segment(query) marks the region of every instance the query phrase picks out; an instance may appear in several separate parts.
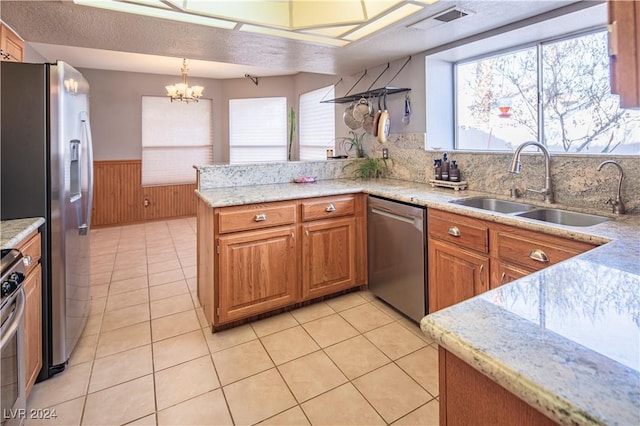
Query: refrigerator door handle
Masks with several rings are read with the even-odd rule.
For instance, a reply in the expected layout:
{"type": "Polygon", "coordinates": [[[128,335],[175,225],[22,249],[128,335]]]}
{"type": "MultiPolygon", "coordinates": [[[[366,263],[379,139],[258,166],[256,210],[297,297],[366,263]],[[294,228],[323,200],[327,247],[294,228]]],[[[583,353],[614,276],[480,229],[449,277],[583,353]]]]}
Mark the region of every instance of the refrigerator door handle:
{"type": "Polygon", "coordinates": [[[80,119],[85,128],[87,140],[87,170],[88,174],[87,191],[87,199],[86,210],[83,223],[79,227],[79,235],[87,235],[90,226],[93,200],[93,151],[92,136],[90,122],[88,115],[86,111],[82,111],[80,114],[80,119]]]}

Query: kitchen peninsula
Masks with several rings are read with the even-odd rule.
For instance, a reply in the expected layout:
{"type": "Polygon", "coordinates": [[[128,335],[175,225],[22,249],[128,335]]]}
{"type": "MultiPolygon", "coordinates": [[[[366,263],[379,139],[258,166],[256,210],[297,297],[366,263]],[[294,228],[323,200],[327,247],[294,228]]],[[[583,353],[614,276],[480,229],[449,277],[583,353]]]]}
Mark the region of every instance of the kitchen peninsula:
{"type": "MultiPolygon", "coordinates": [[[[302,198],[365,193],[454,213],[601,246],[563,262],[426,317],[422,321],[422,329],[441,345],[441,355],[446,350],[473,371],[489,378],[502,389],[557,423],[570,424],[637,424],[640,419],[640,379],[638,329],[640,274],[640,242],[638,236],[640,216],[630,215],[585,228],[555,225],[505,214],[478,210],[448,202],[454,199],[486,195],[476,191],[455,192],[444,189],[434,189],[423,183],[391,179],[353,181],[337,174],[338,179],[327,178],[314,184],[294,184],[286,176],[279,182],[267,175],[268,184],[258,185],[243,173],[236,174],[243,177],[242,185],[234,186],[228,181],[220,187],[202,187],[197,192],[202,209],[259,203],[278,202],[302,198]]],[[[199,241],[198,276],[203,268],[202,247],[199,241]]],[[[484,408],[500,418],[501,411],[490,405],[484,408]]],[[[441,407],[447,400],[447,388],[442,386],[441,407]]],[[[201,177],[220,171],[200,168],[201,177]]],[[[457,419],[443,417],[441,421],[456,423],[457,419]]],[[[471,407],[473,398],[465,400],[471,407]]]]}

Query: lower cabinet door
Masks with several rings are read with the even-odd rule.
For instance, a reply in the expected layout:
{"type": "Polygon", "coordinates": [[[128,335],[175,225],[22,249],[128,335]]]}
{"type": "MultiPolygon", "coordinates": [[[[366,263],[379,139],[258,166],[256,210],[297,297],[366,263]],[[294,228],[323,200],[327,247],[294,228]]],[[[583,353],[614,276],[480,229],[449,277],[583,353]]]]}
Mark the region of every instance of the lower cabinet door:
{"type": "Polygon", "coordinates": [[[329,294],[352,287],[357,284],[356,275],[356,234],[355,230],[356,218],[349,218],[325,220],[307,223],[303,226],[302,277],[302,299],[309,299],[329,294]]]}
{"type": "Polygon", "coordinates": [[[297,282],[298,266],[295,226],[288,226],[224,235],[219,238],[219,269],[218,274],[219,292],[218,296],[219,304],[218,323],[224,323],[244,318],[298,302],[297,282]]]}
{"type": "Polygon", "coordinates": [[[492,275],[491,289],[495,288],[528,275],[533,272],[521,267],[497,261],[492,264],[492,275]]]}
{"type": "Polygon", "coordinates": [[[25,369],[26,377],[25,379],[27,396],[33,386],[42,366],[42,306],[41,297],[42,289],[41,267],[39,264],[35,269],[30,272],[23,284],[25,293],[24,329],[25,361],[25,369]]]}
{"type": "Polygon", "coordinates": [[[489,289],[489,260],[488,256],[477,254],[437,240],[429,239],[429,254],[429,312],[433,312],[458,303],[481,293],[489,289]]]}

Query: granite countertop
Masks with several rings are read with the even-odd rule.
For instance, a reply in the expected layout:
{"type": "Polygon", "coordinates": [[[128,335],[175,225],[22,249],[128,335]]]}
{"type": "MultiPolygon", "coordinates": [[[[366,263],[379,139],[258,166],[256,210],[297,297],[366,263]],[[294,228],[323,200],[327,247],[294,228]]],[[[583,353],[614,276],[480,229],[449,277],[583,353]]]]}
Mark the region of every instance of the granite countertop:
{"type": "Polygon", "coordinates": [[[522,399],[562,424],[640,425],[640,215],[628,215],[616,218],[604,210],[582,209],[559,205],[553,207],[611,216],[613,220],[589,227],[562,226],[449,203],[455,199],[479,196],[502,197],[475,191],[454,191],[414,182],[384,179],[371,181],[330,180],[309,184],[276,184],[212,189],[197,191],[198,196],[213,207],[362,192],[560,236],[602,246],[451,307],[427,316],[421,322],[422,329],[441,345],[522,399]]]}
{"type": "Polygon", "coordinates": [[[13,248],[20,244],[27,236],[38,229],[41,225],[45,223],[45,219],[41,217],[37,217],[33,218],[29,218],[8,220],[2,220],[0,223],[0,249],[13,248]]]}

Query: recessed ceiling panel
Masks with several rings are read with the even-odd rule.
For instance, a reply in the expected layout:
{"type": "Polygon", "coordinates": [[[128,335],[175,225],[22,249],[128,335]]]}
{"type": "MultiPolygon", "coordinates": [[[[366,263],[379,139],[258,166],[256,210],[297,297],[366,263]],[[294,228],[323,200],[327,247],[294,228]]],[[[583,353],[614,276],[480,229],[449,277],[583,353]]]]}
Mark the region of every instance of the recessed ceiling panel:
{"type": "Polygon", "coordinates": [[[411,4],[406,4],[367,25],[343,37],[349,40],[358,40],[392,24],[412,14],[422,10],[422,7],[411,4]]]}
{"type": "Polygon", "coordinates": [[[186,11],[205,14],[216,17],[236,21],[286,28],[290,27],[289,11],[290,7],[288,1],[260,1],[250,0],[220,1],[184,0],[185,5],[184,8],[186,11]]]}
{"type": "Polygon", "coordinates": [[[365,5],[368,19],[371,19],[379,15],[393,7],[403,2],[402,0],[362,0],[365,5]]]}
{"type": "Polygon", "coordinates": [[[338,37],[345,33],[354,29],[358,26],[356,25],[348,25],[344,26],[340,26],[324,28],[317,28],[300,30],[306,33],[320,35],[330,37],[338,37]]]}
{"type": "Polygon", "coordinates": [[[328,38],[297,32],[286,31],[282,30],[264,27],[249,25],[242,25],[240,31],[250,32],[253,33],[287,38],[297,40],[318,43],[340,47],[350,43],[347,41],[338,39],[328,38]]]}
{"type": "Polygon", "coordinates": [[[365,22],[365,16],[362,5],[361,0],[341,0],[339,1],[298,1],[292,3],[292,29],[320,26],[365,22]]]}

